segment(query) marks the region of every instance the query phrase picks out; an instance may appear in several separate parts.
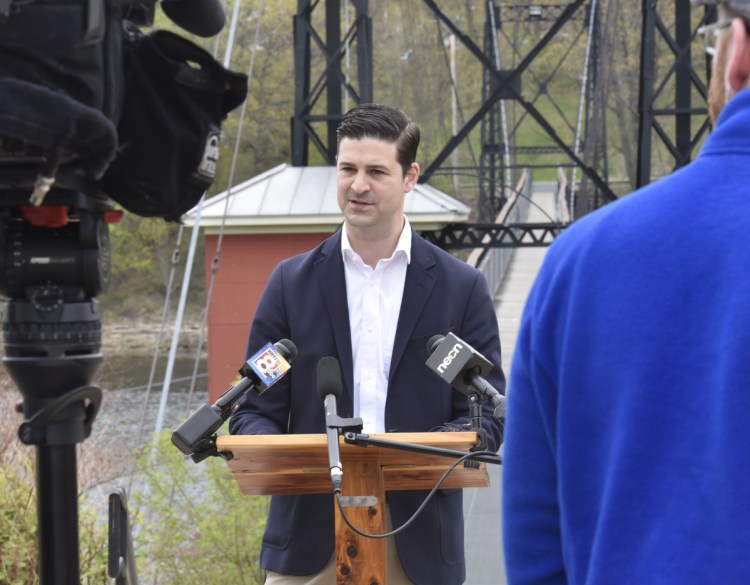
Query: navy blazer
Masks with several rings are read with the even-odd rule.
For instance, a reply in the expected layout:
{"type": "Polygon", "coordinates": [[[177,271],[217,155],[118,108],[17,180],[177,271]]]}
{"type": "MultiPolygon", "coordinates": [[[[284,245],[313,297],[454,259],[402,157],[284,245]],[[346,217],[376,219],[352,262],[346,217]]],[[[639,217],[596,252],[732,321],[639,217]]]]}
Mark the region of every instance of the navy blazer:
{"type": "MultiPolygon", "coordinates": [[[[310,252],[282,261],[273,271],[254,316],[248,344],[248,356],[267,343],[289,338],[297,345],[299,353],[287,375],[261,396],[248,392],[230,421],[231,434],[325,433],[324,408],[316,390],[317,363],[323,356],[336,356],[342,367],[343,391],[338,403],[339,416],[353,417],[353,362],[340,230],[310,252]]],[[[424,364],[428,358],[427,342],[433,335],[453,332],[483,354],[496,366],[487,378],[491,384],[503,392],[505,386],[495,310],[483,274],[421,238],[413,230],[411,253],[392,355],[385,411],[386,432],[425,432],[449,423],[469,426],[468,398],[446,384],[424,364]]],[[[272,496],[259,562],[263,568],[287,575],[316,574],[334,554],[334,500],[331,494],[272,496]]],[[[460,585],[465,578],[462,490],[440,490],[410,527],[396,537],[396,545],[404,571],[414,583],[428,585],[460,585]]],[[[390,491],[388,497],[393,526],[401,526],[424,500],[426,491],[390,491]]],[[[486,404],[483,418],[490,449],[498,450],[502,436],[502,424],[491,417],[492,411],[486,404]]]]}

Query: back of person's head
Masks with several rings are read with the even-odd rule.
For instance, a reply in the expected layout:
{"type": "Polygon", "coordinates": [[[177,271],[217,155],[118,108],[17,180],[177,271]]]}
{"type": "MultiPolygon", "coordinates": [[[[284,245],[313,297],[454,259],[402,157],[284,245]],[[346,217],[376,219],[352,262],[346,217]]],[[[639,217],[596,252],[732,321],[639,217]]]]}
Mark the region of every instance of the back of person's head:
{"type": "Polygon", "coordinates": [[[698,5],[716,5],[719,10],[719,19],[722,20],[734,18],[741,18],[745,21],[746,27],[750,32],[750,0],[691,0],[692,3],[698,5]]]}
{"type": "Polygon", "coordinates": [[[397,159],[405,175],[416,160],[416,155],[420,140],[420,130],[403,111],[381,104],[361,104],[348,111],[343,117],[337,129],[337,150],[344,138],[357,140],[367,137],[397,144],[397,159]]]}
{"type": "Polygon", "coordinates": [[[741,17],[747,20],[750,20],[750,0],[692,0],[693,4],[710,5],[718,5],[728,13],[724,16],[732,16],[741,17]]]}
{"type": "Polygon", "coordinates": [[[698,32],[705,34],[706,50],[712,57],[712,70],[708,90],[708,107],[710,119],[715,126],[724,107],[739,91],[750,86],[750,70],[747,57],[749,46],[747,41],[750,36],[750,0],[691,0],[694,5],[716,5],[718,9],[717,20],[701,28],[698,32]],[[729,32],[737,18],[744,22],[744,32],[741,26],[733,32],[729,32]],[[739,47],[737,51],[730,50],[729,38],[735,47],[739,47]]]}

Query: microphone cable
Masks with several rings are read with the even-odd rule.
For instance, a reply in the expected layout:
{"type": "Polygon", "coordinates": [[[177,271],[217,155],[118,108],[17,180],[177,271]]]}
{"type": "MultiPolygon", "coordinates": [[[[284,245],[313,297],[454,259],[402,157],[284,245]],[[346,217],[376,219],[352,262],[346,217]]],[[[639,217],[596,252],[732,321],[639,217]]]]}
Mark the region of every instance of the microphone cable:
{"type": "Polygon", "coordinates": [[[485,456],[488,455],[494,456],[498,454],[488,450],[483,451],[469,452],[454,461],[444,473],[413,514],[403,525],[384,534],[375,534],[364,532],[353,525],[347,516],[341,503],[341,493],[335,493],[337,505],[344,521],[350,529],[359,535],[368,538],[374,538],[378,539],[393,536],[401,532],[410,526],[423,510],[428,503],[433,497],[448,476],[458,465],[479,455],[485,456]]]}

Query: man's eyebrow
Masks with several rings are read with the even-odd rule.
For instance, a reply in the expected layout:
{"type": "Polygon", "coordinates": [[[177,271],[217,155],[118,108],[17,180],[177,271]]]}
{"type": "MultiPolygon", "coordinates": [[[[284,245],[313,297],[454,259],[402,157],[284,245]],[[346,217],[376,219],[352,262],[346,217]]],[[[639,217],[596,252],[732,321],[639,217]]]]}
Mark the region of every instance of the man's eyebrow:
{"type": "MultiPolygon", "coordinates": [[[[388,165],[383,163],[371,163],[373,164],[368,164],[360,165],[369,170],[377,170],[388,171],[389,169],[388,165]]],[[[346,160],[339,159],[337,164],[340,166],[358,166],[354,163],[350,162],[346,160]]]]}

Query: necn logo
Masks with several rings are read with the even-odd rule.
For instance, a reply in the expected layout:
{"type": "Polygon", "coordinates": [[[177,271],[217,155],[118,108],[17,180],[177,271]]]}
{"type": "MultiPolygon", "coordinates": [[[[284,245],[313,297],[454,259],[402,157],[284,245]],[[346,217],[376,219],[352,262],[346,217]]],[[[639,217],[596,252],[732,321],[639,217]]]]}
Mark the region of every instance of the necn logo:
{"type": "Polygon", "coordinates": [[[438,365],[437,369],[438,373],[442,374],[449,367],[452,362],[458,355],[463,347],[463,345],[456,343],[451,349],[441,363],[438,365]]]}

